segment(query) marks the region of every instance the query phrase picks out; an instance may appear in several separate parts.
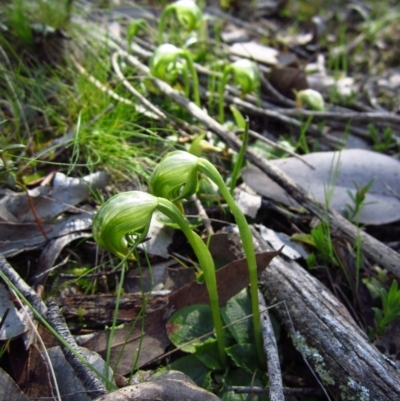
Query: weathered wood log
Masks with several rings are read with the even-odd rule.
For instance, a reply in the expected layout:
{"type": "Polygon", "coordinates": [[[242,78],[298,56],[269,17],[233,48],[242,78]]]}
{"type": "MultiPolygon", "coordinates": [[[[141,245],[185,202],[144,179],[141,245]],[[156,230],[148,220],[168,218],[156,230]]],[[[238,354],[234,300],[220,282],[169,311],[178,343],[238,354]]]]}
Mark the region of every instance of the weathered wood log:
{"type": "Polygon", "coordinates": [[[370,342],[367,336],[356,324],[345,307],[337,300],[327,288],[294,261],[287,261],[280,257],[276,257],[262,274],[263,291],[269,305],[285,301],[287,307],[282,303],[278,304],[273,310],[291,335],[296,349],[301,352],[314,369],[324,386],[329,387],[341,400],[384,401],[400,400],[400,374],[392,364],[386,360],[382,355],[370,342]]]}

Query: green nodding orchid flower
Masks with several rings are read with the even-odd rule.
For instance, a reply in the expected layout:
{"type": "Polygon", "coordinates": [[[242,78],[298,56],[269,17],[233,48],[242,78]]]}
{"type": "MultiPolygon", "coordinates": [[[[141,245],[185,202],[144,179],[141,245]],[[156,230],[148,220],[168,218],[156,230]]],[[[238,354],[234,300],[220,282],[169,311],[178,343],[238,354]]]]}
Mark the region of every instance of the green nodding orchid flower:
{"type": "MultiPolygon", "coordinates": [[[[172,83],[176,79],[179,72],[183,72],[187,87],[188,85],[187,73],[190,72],[192,78],[194,99],[196,104],[200,107],[199,83],[197,73],[192,59],[189,52],[183,49],[178,48],[171,44],[165,43],[156,48],[150,61],[150,71],[153,76],[162,80],[168,83],[172,83]],[[182,60],[186,61],[186,65],[179,64],[182,60]]],[[[186,88],[187,92],[188,88],[186,88]]]]}
{"type": "Polygon", "coordinates": [[[256,344],[261,364],[265,365],[261,333],[260,316],[258,305],[258,278],[257,265],[251,231],[244,215],[232,196],[223,179],[216,168],[207,160],[183,151],[175,151],[166,155],[159,163],[154,170],[150,178],[150,192],[156,196],[165,198],[175,202],[193,195],[196,191],[198,183],[198,177],[201,172],[217,185],[221,194],[227,203],[236,221],[241,237],[248,264],[250,282],[251,286],[251,297],[253,317],[253,322],[256,344]]]}
{"type": "Polygon", "coordinates": [[[300,108],[304,106],[308,107],[312,110],[319,111],[324,111],[325,107],[324,100],[322,96],[318,91],[311,89],[307,89],[296,92],[296,106],[300,108]]]}
{"type": "Polygon", "coordinates": [[[179,0],[165,7],[162,13],[159,24],[158,31],[158,44],[162,44],[162,37],[165,30],[166,24],[167,19],[171,13],[175,13],[176,19],[185,30],[189,32],[199,27],[202,19],[202,13],[200,9],[193,0],[179,0]]]}
{"type": "Polygon", "coordinates": [[[260,76],[258,68],[254,63],[247,59],[239,59],[225,67],[219,87],[219,121],[222,125],[224,122],[224,92],[230,76],[233,75],[233,80],[236,85],[240,87],[242,97],[258,88],[260,84],[260,76]]]}
{"type": "Polygon", "coordinates": [[[131,191],[117,194],[104,203],[94,217],[92,230],[94,239],[101,247],[114,253],[123,258],[130,254],[129,243],[134,246],[143,241],[148,232],[153,213],[157,210],[164,214],[178,224],[194,251],[203,272],[205,282],[209,296],[221,363],[226,367],[226,356],[219,305],[214,262],[208,249],[203,241],[190,227],[188,222],[179,209],[169,200],[138,191],[131,191]]]}

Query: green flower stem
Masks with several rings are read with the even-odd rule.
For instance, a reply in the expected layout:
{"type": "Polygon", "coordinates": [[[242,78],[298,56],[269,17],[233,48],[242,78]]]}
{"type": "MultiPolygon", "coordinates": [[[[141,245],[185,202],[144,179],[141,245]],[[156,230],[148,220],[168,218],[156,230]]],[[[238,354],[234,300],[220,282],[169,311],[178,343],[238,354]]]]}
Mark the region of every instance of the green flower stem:
{"type": "Polygon", "coordinates": [[[255,334],[255,341],[260,361],[264,367],[265,363],[261,333],[260,315],[258,307],[258,278],[257,265],[251,231],[244,215],[238,206],[218,171],[212,164],[205,159],[197,157],[187,152],[181,151],[175,151],[166,155],[155,168],[150,179],[150,192],[155,195],[176,202],[184,198],[188,198],[197,191],[199,173],[203,173],[217,185],[221,194],[225,199],[229,206],[238,226],[247,260],[251,287],[251,291],[253,318],[253,323],[255,334]]]}
{"type": "Polygon", "coordinates": [[[163,213],[173,221],[177,223],[186,236],[196,255],[203,273],[210,301],[221,363],[226,367],[227,361],[219,305],[215,270],[215,266],[209,250],[202,240],[195,232],[191,230],[189,224],[176,205],[169,200],[138,191],[132,191],[116,195],[105,202],[95,216],[92,229],[94,238],[99,245],[108,250],[115,253],[121,258],[125,258],[130,252],[128,244],[134,238],[134,246],[144,239],[148,232],[152,216],[156,209],[163,213]]]}
{"type": "Polygon", "coordinates": [[[241,95],[242,97],[249,93],[253,91],[259,86],[260,82],[260,74],[258,69],[254,63],[247,59],[239,59],[231,64],[226,66],[223,73],[223,76],[220,82],[219,89],[219,121],[222,125],[224,122],[224,101],[223,101],[225,89],[228,80],[231,75],[233,76],[234,83],[240,87],[242,93],[241,95]]]}
{"type": "Polygon", "coordinates": [[[199,84],[197,72],[194,66],[193,60],[188,51],[181,49],[179,53],[180,56],[186,61],[188,69],[191,75],[192,79],[192,83],[194,100],[196,104],[199,108],[201,107],[199,89],[199,84]]]}
{"type": "Polygon", "coordinates": [[[217,340],[220,359],[221,363],[224,367],[227,366],[227,360],[219,305],[217,286],[214,262],[209,250],[203,241],[195,232],[191,230],[187,221],[173,203],[163,198],[158,198],[158,210],[166,215],[172,220],[177,223],[195,252],[197,258],[204,275],[205,282],[209,296],[212,313],[217,340]]]}
{"type": "Polygon", "coordinates": [[[157,42],[159,45],[162,43],[164,30],[165,31],[167,19],[171,13],[175,12],[176,18],[182,27],[183,26],[187,31],[191,31],[198,28],[201,22],[202,18],[202,11],[198,6],[195,1],[187,0],[179,0],[166,6],[163,11],[161,15],[159,24],[158,29],[157,42]]]}
{"type": "Polygon", "coordinates": [[[170,5],[166,7],[165,8],[161,15],[158,27],[157,43],[160,45],[162,42],[163,38],[163,34],[166,28],[166,22],[168,17],[174,10],[174,8],[170,5]]]}
{"type": "Polygon", "coordinates": [[[250,289],[254,331],[256,348],[260,363],[264,366],[265,365],[265,361],[261,331],[260,315],[258,301],[258,276],[257,265],[254,246],[251,232],[246,219],[243,213],[236,203],[234,199],[218,171],[212,164],[205,159],[199,158],[198,160],[199,170],[212,180],[218,187],[221,193],[228,205],[236,221],[240,234],[248,265],[250,284],[251,285],[250,289]]]}
{"type": "Polygon", "coordinates": [[[249,121],[246,117],[245,123],[245,127],[242,139],[242,144],[240,150],[238,154],[237,159],[232,172],[232,176],[230,186],[230,191],[231,195],[233,195],[237,180],[244,163],[245,157],[245,153],[247,148],[249,137],[249,121]]]}
{"type": "Polygon", "coordinates": [[[224,95],[226,86],[230,75],[232,71],[232,66],[230,65],[226,67],[225,67],[222,78],[219,85],[219,91],[218,89],[219,95],[219,118],[218,116],[219,123],[224,124],[224,117],[225,119],[224,112],[224,95]]]}

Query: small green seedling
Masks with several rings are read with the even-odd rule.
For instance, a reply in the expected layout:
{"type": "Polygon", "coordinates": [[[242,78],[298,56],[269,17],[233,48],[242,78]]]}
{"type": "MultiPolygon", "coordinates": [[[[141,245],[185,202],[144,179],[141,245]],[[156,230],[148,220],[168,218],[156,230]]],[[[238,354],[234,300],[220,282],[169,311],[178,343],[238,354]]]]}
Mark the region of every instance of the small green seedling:
{"type": "Polygon", "coordinates": [[[188,32],[199,28],[202,20],[202,13],[200,9],[193,0],[179,0],[165,7],[162,13],[159,24],[158,29],[158,44],[161,44],[163,39],[163,34],[165,30],[166,26],[167,19],[171,14],[175,13],[175,16],[180,25],[188,32]]]}
{"type": "Polygon", "coordinates": [[[200,107],[199,85],[198,78],[191,55],[187,50],[177,48],[176,46],[167,43],[159,46],[154,52],[150,62],[150,71],[153,76],[171,84],[176,80],[179,73],[182,73],[184,77],[186,89],[187,93],[189,90],[189,86],[188,73],[190,73],[192,78],[194,98],[196,105],[200,107]]]}
{"type": "Polygon", "coordinates": [[[7,145],[0,149],[0,188],[4,184],[10,188],[14,188],[16,186],[17,180],[15,173],[15,169],[12,164],[8,159],[7,155],[10,151],[17,150],[25,149],[25,145],[19,144],[10,144],[12,145],[7,145]]]}
{"type": "Polygon", "coordinates": [[[395,150],[399,148],[399,146],[396,141],[393,131],[390,127],[386,127],[383,132],[383,138],[379,133],[378,129],[373,125],[369,123],[368,127],[370,134],[370,136],[373,142],[373,147],[375,151],[380,152],[386,152],[390,150],[395,150]]]}
{"type": "Polygon", "coordinates": [[[264,364],[262,339],[261,335],[260,316],[258,305],[258,280],[257,265],[251,231],[244,215],[232,196],[223,179],[216,168],[207,160],[183,151],[175,151],[166,155],[155,168],[150,178],[150,192],[155,195],[161,197],[177,202],[196,193],[198,185],[198,177],[201,172],[203,174],[216,184],[221,194],[227,203],[235,219],[238,226],[247,260],[251,287],[251,295],[253,318],[256,345],[261,364],[264,364]]]}
{"type": "MultiPolygon", "coordinates": [[[[321,222],[318,226],[311,230],[310,234],[295,234],[291,236],[291,240],[299,241],[305,244],[309,245],[313,247],[317,250],[318,257],[322,262],[329,263],[337,267],[338,263],[335,254],[331,238],[330,230],[329,226],[325,223],[321,222]]],[[[317,256],[315,253],[311,253],[307,259],[307,264],[309,268],[317,268],[317,256]]]]}
{"type": "Polygon", "coordinates": [[[400,316],[400,292],[398,288],[398,283],[394,279],[388,293],[384,288],[380,289],[380,293],[382,304],[382,310],[378,308],[373,308],[375,316],[376,329],[376,333],[378,336],[382,335],[385,331],[390,322],[391,322],[399,316],[400,316]]]}
{"type": "Polygon", "coordinates": [[[374,179],[372,179],[364,186],[360,187],[357,183],[353,181],[356,188],[355,195],[351,191],[347,191],[347,192],[353,203],[353,205],[347,204],[347,209],[344,214],[348,220],[353,221],[357,216],[365,205],[366,205],[365,200],[367,192],[370,190],[374,183],[374,179]]]}
{"type": "Polygon", "coordinates": [[[254,63],[247,59],[240,59],[228,65],[224,68],[223,76],[220,82],[219,89],[219,122],[224,124],[224,94],[226,86],[231,75],[233,75],[234,83],[240,87],[242,97],[258,88],[260,84],[260,76],[258,68],[254,63]]]}
{"type": "Polygon", "coordinates": [[[188,222],[176,205],[164,198],[158,198],[147,193],[136,191],[131,191],[117,194],[104,203],[94,217],[92,230],[94,239],[101,247],[114,253],[124,260],[131,252],[130,247],[134,248],[145,239],[148,232],[153,213],[157,210],[164,214],[179,226],[193,249],[197,257],[204,276],[204,280],[208,291],[221,364],[225,367],[227,362],[219,305],[214,262],[208,249],[203,241],[190,227],[188,222]]]}

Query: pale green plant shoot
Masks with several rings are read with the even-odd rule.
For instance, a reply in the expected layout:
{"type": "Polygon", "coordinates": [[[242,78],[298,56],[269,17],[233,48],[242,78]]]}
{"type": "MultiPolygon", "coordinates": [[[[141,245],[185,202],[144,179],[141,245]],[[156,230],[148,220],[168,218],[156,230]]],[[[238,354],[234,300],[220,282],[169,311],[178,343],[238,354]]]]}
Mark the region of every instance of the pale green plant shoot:
{"type": "Polygon", "coordinates": [[[198,185],[198,178],[199,174],[203,174],[216,184],[222,196],[227,203],[236,221],[241,237],[243,246],[247,260],[251,287],[250,286],[253,317],[253,323],[255,335],[255,340],[260,362],[264,365],[262,337],[261,338],[260,315],[258,305],[258,279],[257,266],[252,236],[249,226],[243,213],[236,203],[223,179],[214,165],[204,158],[200,158],[183,151],[175,151],[166,155],[155,168],[150,179],[150,192],[155,195],[161,197],[177,202],[196,193],[198,185]]]}
{"type": "Polygon", "coordinates": [[[398,283],[394,279],[388,293],[384,288],[380,289],[380,294],[382,305],[382,310],[378,308],[373,308],[375,316],[376,330],[376,334],[379,336],[383,334],[389,324],[400,315],[400,292],[398,288],[398,283]]]}
{"type": "Polygon", "coordinates": [[[233,76],[234,83],[240,88],[242,97],[252,92],[258,88],[260,84],[260,74],[256,65],[248,59],[240,59],[224,67],[223,75],[219,85],[219,117],[218,119],[221,124],[224,123],[224,94],[226,86],[230,77],[233,76]]]}
{"type": "Polygon", "coordinates": [[[158,197],[139,191],[131,191],[115,195],[103,204],[95,216],[92,230],[95,241],[103,248],[116,254],[123,259],[141,242],[145,239],[148,232],[152,216],[156,210],[164,214],[179,226],[186,237],[197,257],[204,276],[205,282],[209,295],[212,313],[218,345],[219,355],[222,365],[226,366],[226,357],[219,305],[214,262],[208,249],[203,241],[190,227],[188,222],[176,205],[166,199],[158,197]]]}
{"type": "Polygon", "coordinates": [[[355,194],[349,190],[347,192],[352,201],[353,204],[347,204],[346,206],[347,208],[344,213],[346,218],[351,221],[355,220],[362,209],[366,204],[365,200],[367,192],[370,190],[374,183],[373,177],[365,186],[359,186],[354,180],[353,182],[356,188],[355,194]]]}
{"type": "Polygon", "coordinates": [[[200,100],[198,76],[190,53],[186,50],[180,49],[173,45],[168,43],[165,43],[156,48],[150,61],[150,71],[153,76],[171,84],[177,79],[179,73],[182,73],[185,81],[186,93],[188,96],[189,88],[189,84],[188,73],[190,73],[192,78],[194,100],[196,105],[200,107],[200,100]]]}
{"type": "Polygon", "coordinates": [[[166,26],[167,21],[171,14],[175,14],[176,19],[183,28],[188,32],[192,31],[199,28],[202,20],[202,13],[199,7],[197,6],[195,1],[189,0],[179,0],[166,6],[163,11],[160,20],[158,28],[158,44],[162,43],[163,36],[166,26]]]}

